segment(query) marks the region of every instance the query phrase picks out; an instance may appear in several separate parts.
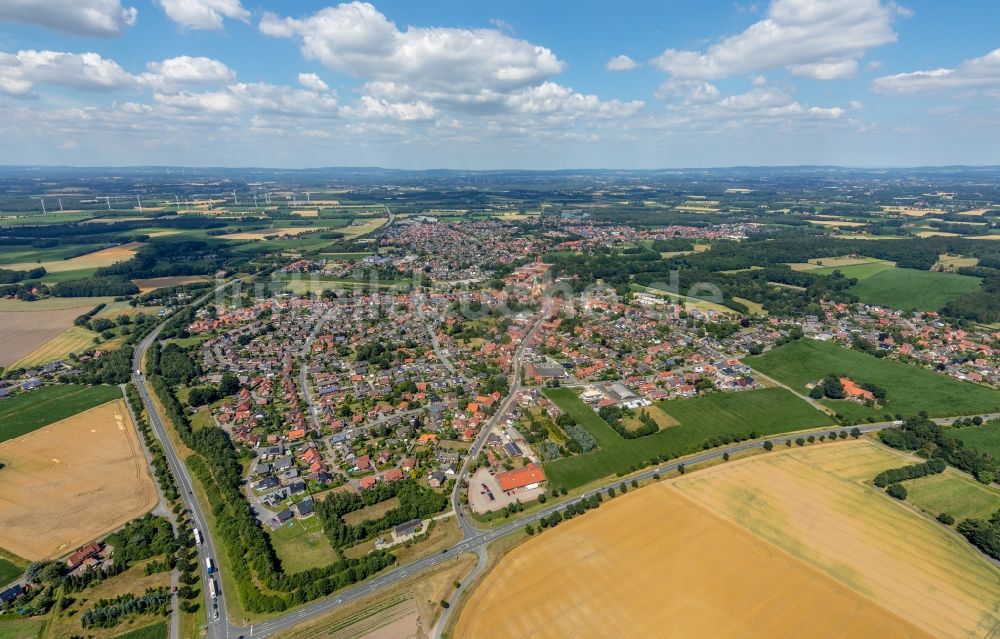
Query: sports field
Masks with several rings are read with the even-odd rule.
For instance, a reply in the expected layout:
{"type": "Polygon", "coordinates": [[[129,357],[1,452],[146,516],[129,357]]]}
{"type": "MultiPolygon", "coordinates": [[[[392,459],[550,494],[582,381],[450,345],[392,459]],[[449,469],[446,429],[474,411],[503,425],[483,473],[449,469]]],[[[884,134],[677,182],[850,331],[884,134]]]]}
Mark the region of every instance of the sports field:
{"type": "Polygon", "coordinates": [[[1,470],[0,495],[0,547],[30,560],[58,557],[118,527],[153,508],[157,501],[157,494],[133,424],[123,400],[119,398],[22,436],[0,443],[0,460],[7,466],[1,470]]]}
{"type": "Polygon", "coordinates": [[[598,444],[598,450],[545,463],[545,468],[550,485],[571,488],[630,469],[634,465],[645,465],[651,459],[666,454],[675,457],[701,450],[705,439],[755,432],[762,436],[829,425],[831,419],[782,387],[729,393],[720,393],[697,398],[660,402],[655,406],[679,424],[665,428],[655,434],[635,439],[623,439],[570,389],[545,389],[544,394],[593,435],[598,444]]]}
{"type": "Polygon", "coordinates": [[[0,442],[15,438],[52,423],[121,397],[121,390],[114,386],[87,386],[70,384],[64,385],[45,386],[28,392],[23,392],[0,400],[0,442]]]}
{"type": "Polygon", "coordinates": [[[606,502],[597,509],[535,536],[505,556],[473,591],[456,624],[454,636],[460,639],[654,637],[931,637],[908,621],[699,506],[663,482],[606,502]]]}
{"type": "Polygon", "coordinates": [[[995,636],[1000,630],[1000,569],[984,558],[962,538],[904,504],[895,501],[866,484],[878,472],[918,460],[865,440],[854,440],[747,458],[681,477],[672,483],[677,489],[700,504],[911,622],[935,637],[995,636]]]}
{"type": "MultiPolygon", "coordinates": [[[[936,311],[958,296],[979,291],[981,282],[980,278],[945,272],[935,272],[895,267],[893,263],[879,260],[873,260],[861,264],[818,268],[809,270],[811,274],[826,275],[838,270],[847,277],[858,279],[858,283],[848,290],[863,302],[906,310],[936,311]]],[[[824,262],[833,260],[820,260],[824,262]]]]}
{"type": "Polygon", "coordinates": [[[933,517],[943,513],[949,514],[958,522],[968,519],[989,519],[1000,507],[1000,490],[984,485],[965,475],[949,468],[943,473],[908,481],[903,483],[908,492],[907,501],[933,517]]]}
{"type": "Polygon", "coordinates": [[[968,447],[978,451],[988,453],[996,458],[1000,458],[1000,423],[993,422],[980,427],[971,427],[950,429],[945,432],[947,437],[962,441],[968,447]]]}
{"type": "Polygon", "coordinates": [[[0,366],[9,367],[52,340],[57,338],[73,327],[73,322],[76,317],[91,310],[93,306],[80,306],[78,301],[75,306],[63,309],[36,312],[24,311],[0,311],[0,366]]]}
{"type": "Polygon", "coordinates": [[[885,388],[887,395],[885,407],[873,408],[847,400],[821,400],[825,405],[853,420],[863,420],[870,416],[883,420],[887,414],[913,415],[925,409],[932,417],[969,415],[1000,411],[1000,391],[965,382],[918,367],[876,357],[827,342],[805,339],[801,339],[744,360],[748,365],[802,393],[808,392],[807,385],[834,373],[846,373],[857,383],[873,383],[885,388]]]}
{"type": "Polygon", "coordinates": [[[54,361],[66,359],[70,353],[81,354],[95,345],[94,338],[99,335],[95,332],[79,326],[70,326],[70,327],[37,347],[12,364],[11,368],[32,368],[54,361]]]}

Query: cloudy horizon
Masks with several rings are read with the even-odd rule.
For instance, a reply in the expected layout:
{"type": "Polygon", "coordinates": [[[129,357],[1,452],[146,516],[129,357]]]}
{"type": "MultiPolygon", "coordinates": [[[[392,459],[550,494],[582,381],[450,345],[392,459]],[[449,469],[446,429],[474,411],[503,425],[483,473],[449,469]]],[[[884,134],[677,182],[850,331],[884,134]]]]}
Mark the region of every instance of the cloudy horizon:
{"type": "Polygon", "coordinates": [[[552,3],[530,10],[500,3],[312,3],[302,8],[267,0],[257,4],[236,0],[7,0],[0,8],[0,163],[9,165],[306,167],[365,166],[410,169],[683,168],[749,165],[834,165],[864,167],[1000,164],[1000,46],[987,18],[998,10],[983,1],[945,7],[928,1],[826,0],[719,1],[697,6],[636,2],[617,9],[597,3],[552,3]]]}

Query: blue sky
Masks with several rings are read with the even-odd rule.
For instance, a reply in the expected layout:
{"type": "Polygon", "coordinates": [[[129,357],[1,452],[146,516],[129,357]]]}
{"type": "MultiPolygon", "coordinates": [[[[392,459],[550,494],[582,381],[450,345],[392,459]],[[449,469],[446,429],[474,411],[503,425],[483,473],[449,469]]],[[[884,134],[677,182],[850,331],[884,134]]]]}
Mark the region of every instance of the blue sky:
{"type": "Polygon", "coordinates": [[[297,167],[362,165],[409,168],[644,168],[784,164],[896,165],[1000,164],[1000,4],[983,1],[806,0],[667,2],[464,1],[347,3],[228,0],[2,0],[0,8],[0,163],[98,165],[152,164],[297,167]]]}

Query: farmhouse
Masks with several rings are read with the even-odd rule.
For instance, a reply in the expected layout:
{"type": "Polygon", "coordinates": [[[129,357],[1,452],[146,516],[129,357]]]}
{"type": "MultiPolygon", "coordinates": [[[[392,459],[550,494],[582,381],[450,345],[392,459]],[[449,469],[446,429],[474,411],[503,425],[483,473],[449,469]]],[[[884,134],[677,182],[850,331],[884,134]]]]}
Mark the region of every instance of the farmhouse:
{"type": "Polygon", "coordinates": [[[91,543],[79,549],[68,557],[66,561],[67,566],[70,571],[74,570],[82,564],[83,564],[85,560],[100,553],[101,547],[96,543],[91,543]]]}
{"type": "Polygon", "coordinates": [[[503,492],[507,494],[512,494],[521,490],[533,490],[546,481],[545,473],[541,467],[535,464],[529,464],[522,468],[497,474],[496,477],[497,482],[503,492]]]}
{"type": "Polygon", "coordinates": [[[847,396],[849,398],[861,401],[874,401],[874,396],[872,392],[862,388],[859,386],[851,379],[841,377],[839,380],[844,389],[847,396]]]}

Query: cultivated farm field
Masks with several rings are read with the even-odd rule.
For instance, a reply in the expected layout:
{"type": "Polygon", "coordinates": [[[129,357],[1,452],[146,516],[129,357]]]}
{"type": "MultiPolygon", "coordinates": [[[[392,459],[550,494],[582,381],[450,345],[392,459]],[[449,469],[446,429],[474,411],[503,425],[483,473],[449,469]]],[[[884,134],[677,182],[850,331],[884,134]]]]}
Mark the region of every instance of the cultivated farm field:
{"type": "Polygon", "coordinates": [[[660,402],[655,406],[679,424],[664,428],[655,434],[635,439],[624,439],[570,389],[545,389],[544,394],[597,439],[598,450],[546,463],[545,468],[550,484],[559,487],[573,488],[629,469],[636,464],[644,465],[650,459],[665,454],[675,457],[701,450],[705,439],[755,432],[762,436],[824,426],[831,423],[830,418],[782,387],[727,393],[720,393],[697,398],[660,402]]]}
{"type": "Polygon", "coordinates": [[[903,482],[908,492],[907,501],[933,517],[943,513],[951,514],[957,523],[967,519],[989,519],[1000,507],[1000,490],[980,483],[968,476],[949,468],[943,473],[903,482]]]}
{"type": "Polygon", "coordinates": [[[946,436],[950,438],[960,440],[968,447],[978,451],[988,453],[996,458],[1000,458],[1000,423],[992,422],[980,427],[957,428],[946,431],[946,436]]]}
{"type": "Polygon", "coordinates": [[[506,555],[472,592],[453,633],[457,639],[508,638],[698,637],[931,637],[913,624],[722,518],[714,515],[664,482],[608,501],[593,511],[540,533],[506,555]]]}
{"type": "Polygon", "coordinates": [[[76,317],[92,309],[93,307],[76,306],[63,309],[42,312],[0,311],[0,366],[9,367],[48,342],[57,338],[71,328],[76,317]]]}
{"type": "Polygon", "coordinates": [[[0,460],[5,464],[0,485],[0,547],[30,560],[58,557],[117,528],[154,507],[157,501],[157,493],[124,400],[118,399],[74,415],[43,428],[0,443],[0,460]]]}
{"type": "Polygon", "coordinates": [[[89,386],[68,384],[64,385],[47,386],[0,400],[0,442],[15,438],[47,425],[113,400],[121,398],[121,392],[116,386],[89,386]]]}
{"type": "MultiPolygon", "coordinates": [[[[896,267],[893,263],[880,260],[871,260],[866,263],[842,266],[827,266],[808,270],[813,274],[828,275],[838,270],[848,278],[856,278],[859,282],[848,290],[863,302],[907,310],[932,311],[938,310],[952,300],[962,295],[979,291],[981,282],[980,278],[948,272],[936,272],[896,267]]],[[[833,260],[823,259],[824,263],[833,260]]]]}
{"type": "Polygon", "coordinates": [[[132,280],[135,285],[144,293],[161,288],[172,287],[187,284],[206,281],[208,278],[201,276],[174,276],[172,277],[163,277],[132,280]]]}
{"type": "Polygon", "coordinates": [[[33,262],[25,262],[4,267],[12,270],[23,269],[31,269],[42,265],[50,273],[88,269],[103,267],[127,260],[134,256],[137,250],[142,247],[144,243],[134,242],[104,249],[69,259],[52,260],[39,263],[33,262]]]}
{"type": "Polygon", "coordinates": [[[95,332],[79,326],[70,326],[70,327],[42,344],[11,365],[12,368],[33,368],[51,362],[67,358],[71,352],[80,354],[94,346],[94,338],[99,335],[95,332]]]}
{"type": "Polygon", "coordinates": [[[744,361],[753,368],[801,393],[808,392],[807,385],[835,373],[846,373],[857,383],[874,383],[888,390],[885,407],[873,408],[847,400],[821,400],[823,404],[853,420],[863,420],[870,416],[883,420],[886,413],[913,415],[925,409],[931,417],[968,415],[1000,411],[1000,392],[914,366],[876,357],[828,342],[806,339],[800,339],[769,351],[761,355],[748,357],[744,361]]]}
{"type": "Polygon", "coordinates": [[[936,637],[995,636],[1000,630],[1000,569],[983,557],[959,535],[877,490],[868,483],[878,472],[920,460],[863,439],[790,450],[740,460],[681,477],[672,483],[678,490],[709,509],[911,622],[936,637]]]}

